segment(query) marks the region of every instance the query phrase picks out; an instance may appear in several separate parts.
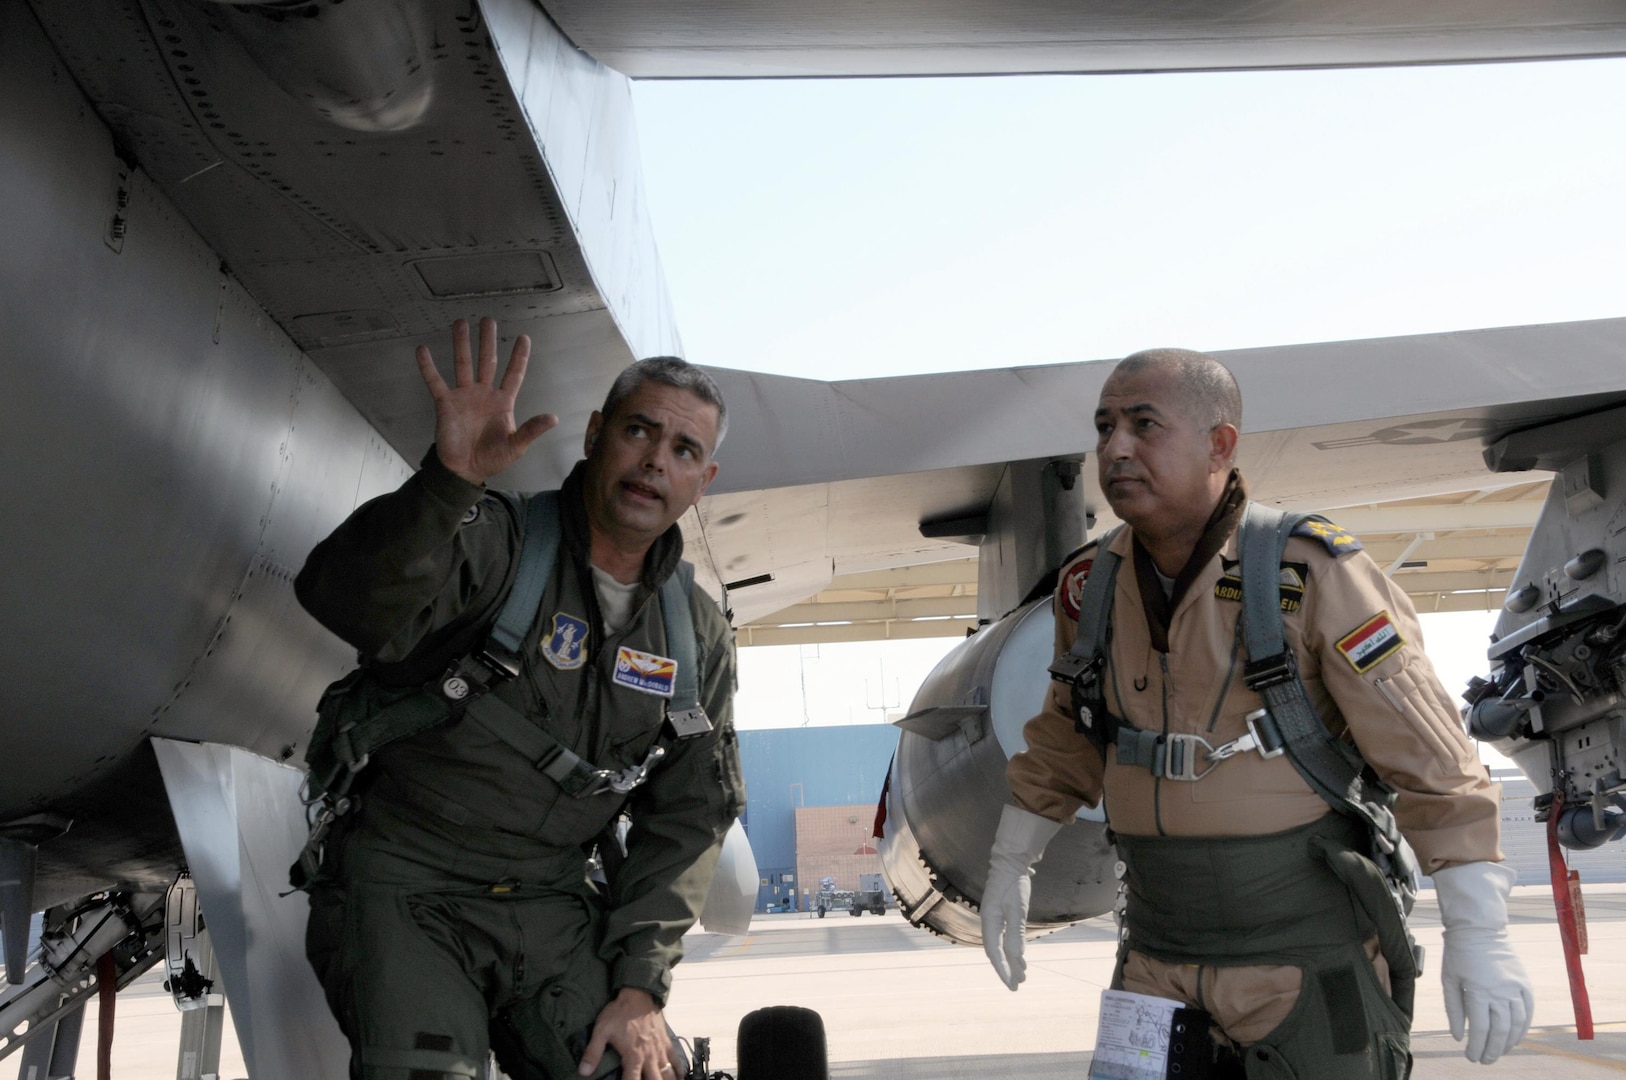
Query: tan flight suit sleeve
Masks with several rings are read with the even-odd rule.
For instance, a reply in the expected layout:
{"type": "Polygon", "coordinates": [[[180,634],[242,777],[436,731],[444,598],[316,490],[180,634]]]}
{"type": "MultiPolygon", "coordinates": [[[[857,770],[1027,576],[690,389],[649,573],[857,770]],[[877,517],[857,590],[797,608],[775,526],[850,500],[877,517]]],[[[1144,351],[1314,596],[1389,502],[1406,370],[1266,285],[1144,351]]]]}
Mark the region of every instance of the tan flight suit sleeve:
{"type": "MultiPolygon", "coordinates": [[[[1013,756],[1007,766],[1007,778],[1016,806],[1056,821],[1071,822],[1082,805],[1097,806],[1102,796],[1103,761],[1088,737],[1076,730],[1070,686],[1050,680],[1043,710],[1023,727],[1027,749],[1013,756]]],[[[1095,548],[1093,544],[1061,569],[1054,598],[1055,622],[1054,660],[1071,647],[1077,630],[1076,615],[1068,610],[1067,590],[1080,587],[1088,572],[1083,565],[1093,560],[1095,548]]]]}
{"type": "Polygon", "coordinates": [[[1500,786],[1492,783],[1461,723],[1455,703],[1441,684],[1423,648],[1421,626],[1409,597],[1362,550],[1332,558],[1318,539],[1294,539],[1290,557],[1308,557],[1313,568],[1306,595],[1305,646],[1319,661],[1321,680],[1367,763],[1399,793],[1395,809],[1398,825],[1415,850],[1424,873],[1469,861],[1500,861],[1500,786]]]}

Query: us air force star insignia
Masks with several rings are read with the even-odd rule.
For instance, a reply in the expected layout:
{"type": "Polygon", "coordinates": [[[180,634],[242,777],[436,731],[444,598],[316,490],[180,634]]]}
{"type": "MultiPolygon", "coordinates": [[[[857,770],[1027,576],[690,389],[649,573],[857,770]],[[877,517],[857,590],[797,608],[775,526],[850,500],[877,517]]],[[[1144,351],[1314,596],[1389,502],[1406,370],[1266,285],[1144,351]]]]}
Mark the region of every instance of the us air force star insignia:
{"type": "Polygon", "coordinates": [[[541,650],[544,656],[552,665],[561,670],[573,670],[582,666],[587,660],[586,644],[588,633],[588,625],[585,620],[563,612],[554,614],[551,631],[543,640],[541,650]]]}
{"type": "Polygon", "coordinates": [[[1293,529],[1292,535],[1310,537],[1320,540],[1326,547],[1330,553],[1336,556],[1363,550],[1363,546],[1357,538],[1339,526],[1318,518],[1306,518],[1293,529]]]}
{"type": "Polygon", "coordinates": [[[460,525],[468,525],[476,521],[480,514],[480,508],[478,503],[468,509],[460,521],[460,525]]]}

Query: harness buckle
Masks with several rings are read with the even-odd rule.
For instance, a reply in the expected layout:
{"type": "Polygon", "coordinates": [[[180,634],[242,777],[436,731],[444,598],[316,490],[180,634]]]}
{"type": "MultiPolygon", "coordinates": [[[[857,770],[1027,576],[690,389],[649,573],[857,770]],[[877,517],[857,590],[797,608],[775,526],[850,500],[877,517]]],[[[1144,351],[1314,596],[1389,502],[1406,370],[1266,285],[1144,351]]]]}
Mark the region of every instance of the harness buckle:
{"type": "Polygon", "coordinates": [[[454,707],[466,707],[499,685],[517,677],[523,669],[520,658],[490,641],[482,649],[455,658],[439,678],[426,686],[430,692],[436,694],[454,707]]]}
{"type": "Polygon", "coordinates": [[[1153,773],[1174,781],[1194,782],[1203,778],[1222,762],[1240,753],[1255,752],[1265,759],[1281,756],[1285,751],[1285,745],[1268,721],[1268,711],[1261,709],[1245,717],[1248,733],[1216,747],[1198,734],[1172,734],[1158,737],[1153,755],[1153,773]]]}
{"type": "Polygon", "coordinates": [[[693,708],[669,711],[667,718],[674,733],[680,741],[706,734],[714,729],[703,707],[697,705],[693,708]]]}
{"type": "Polygon", "coordinates": [[[1082,688],[1094,682],[1101,663],[1100,658],[1088,658],[1080,656],[1069,651],[1062,654],[1048,667],[1052,680],[1064,683],[1077,688],[1082,688]]]}
{"type": "Polygon", "coordinates": [[[1247,714],[1244,719],[1248,729],[1248,737],[1252,738],[1254,744],[1250,749],[1256,749],[1262,758],[1267,760],[1282,756],[1286,749],[1286,743],[1268,710],[1263,707],[1247,714]]]}
{"type": "Polygon", "coordinates": [[[1288,682],[1297,678],[1296,661],[1290,648],[1281,653],[1255,661],[1249,660],[1244,667],[1244,682],[1247,687],[1257,693],[1267,688],[1288,682]]]}
{"type": "Polygon", "coordinates": [[[1197,734],[1170,734],[1163,737],[1158,749],[1163,778],[1183,782],[1194,782],[1203,778],[1217,766],[1218,761],[1235,752],[1234,743],[1217,749],[1197,734]],[[1207,753],[1199,755],[1199,747],[1207,753]],[[1227,751],[1219,757],[1215,757],[1222,751],[1227,751]]]}
{"type": "Polygon", "coordinates": [[[666,749],[658,745],[652,747],[642,762],[619,771],[604,769],[595,770],[581,789],[572,794],[584,798],[599,795],[607,791],[622,795],[628,794],[647,780],[649,772],[665,757],[666,749]]]}
{"type": "Polygon", "coordinates": [[[485,647],[473,654],[471,658],[478,661],[488,668],[493,678],[507,680],[515,678],[520,674],[522,666],[518,656],[489,641],[485,647]]]}

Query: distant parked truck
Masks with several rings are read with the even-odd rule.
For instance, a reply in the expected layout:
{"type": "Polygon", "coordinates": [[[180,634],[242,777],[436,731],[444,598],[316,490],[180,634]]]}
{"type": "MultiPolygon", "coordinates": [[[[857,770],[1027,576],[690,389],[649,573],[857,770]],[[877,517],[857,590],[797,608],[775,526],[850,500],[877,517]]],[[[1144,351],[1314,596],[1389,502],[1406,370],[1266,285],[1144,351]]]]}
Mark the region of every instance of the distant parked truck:
{"type": "Polygon", "coordinates": [[[860,916],[866,911],[879,915],[885,913],[888,890],[883,874],[878,873],[866,873],[860,875],[859,889],[853,896],[849,913],[855,917],[860,916]]]}

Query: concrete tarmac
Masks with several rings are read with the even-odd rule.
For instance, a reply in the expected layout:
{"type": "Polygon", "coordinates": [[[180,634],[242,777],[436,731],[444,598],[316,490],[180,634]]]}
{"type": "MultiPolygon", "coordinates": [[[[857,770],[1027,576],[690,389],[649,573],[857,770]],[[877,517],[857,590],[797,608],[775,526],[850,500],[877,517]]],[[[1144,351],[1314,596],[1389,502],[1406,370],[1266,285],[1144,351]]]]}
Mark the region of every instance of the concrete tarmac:
{"type": "MultiPolygon", "coordinates": [[[[1030,943],[1028,979],[1015,994],[1004,988],[980,951],[952,945],[906,924],[900,916],[831,914],[821,921],[802,914],[759,915],[743,940],[691,935],[688,958],[678,967],[668,1017],[679,1033],[712,1037],[713,1068],[733,1070],[735,1033],[742,1015],[764,1005],[800,1005],[817,1010],[824,1018],[833,1080],[954,1080],[996,1077],[1029,1080],[1083,1080],[1095,1039],[1097,999],[1110,980],[1116,939],[1110,918],[1092,920],[1030,943]]],[[[1589,1042],[1577,1040],[1563,956],[1549,889],[1518,887],[1511,905],[1510,936],[1533,981],[1537,1005],[1531,1036],[1490,1068],[1469,1061],[1449,1034],[1438,978],[1441,931],[1432,892],[1424,893],[1411,920],[1417,939],[1427,948],[1426,970],[1418,985],[1413,1044],[1416,1080],[1589,1080],[1626,1075],[1626,886],[1606,885],[1586,889],[1590,951],[1584,960],[1597,1036],[1589,1042]]]]}
{"type": "MultiPolygon", "coordinates": [[[[1014,995],[994,975],[981,951],[955,946],[909,925],[896,913],[855,917],[839,912],[820,920],[805,914],[758,915],[743,939],[696,933],[687,940],[688,957],[677,969],[668,1018],[679,1034],[712,1039],[712,1069],[735,1070],[735,1034],[742,1016],[765,1005],[802,1005],[822,1014],[834,1080],[966,1080],[992,1078],[1083,1080],[1095,1037],[1097,1002],[1110,977],[1115,937],[1110,919],[1092,920],[1030,943],[1028,979],[1014,995]]],[[[1419,984],[1413,1044],[1416,1080],[1597,1080],[1626,1076],[1626,885],[1601,885],[1586,888],[1590,950],[1584,962],[1598,1037],[1586,1043],[1577,1039],[1550,891],[1520,886],[1513,896],[1510,936],[1534,983],[1537,1012],[1530,1037],[1493,1067],[1469,1063],[1449,1035],[1438,983],[1440,928],[1432,893],[1424,893],[1413,916],[1414,932],[1428,951],[1427,970],[1419,984]]],[[[181,1021],[154,971],[121,994],[112,1068],[115,1080],[171,1080],[181,1021]]],[[[231,1080],[247,1076],[234,1034],[228,1023],[220,1077],[231,1080]]],[[[94,1076],[95,1006],[87,1013],[79,1076],[94,1076]]],[[[15,1057],[0,1064],[0,1077],[15,1076],[15,1057]]]]}

